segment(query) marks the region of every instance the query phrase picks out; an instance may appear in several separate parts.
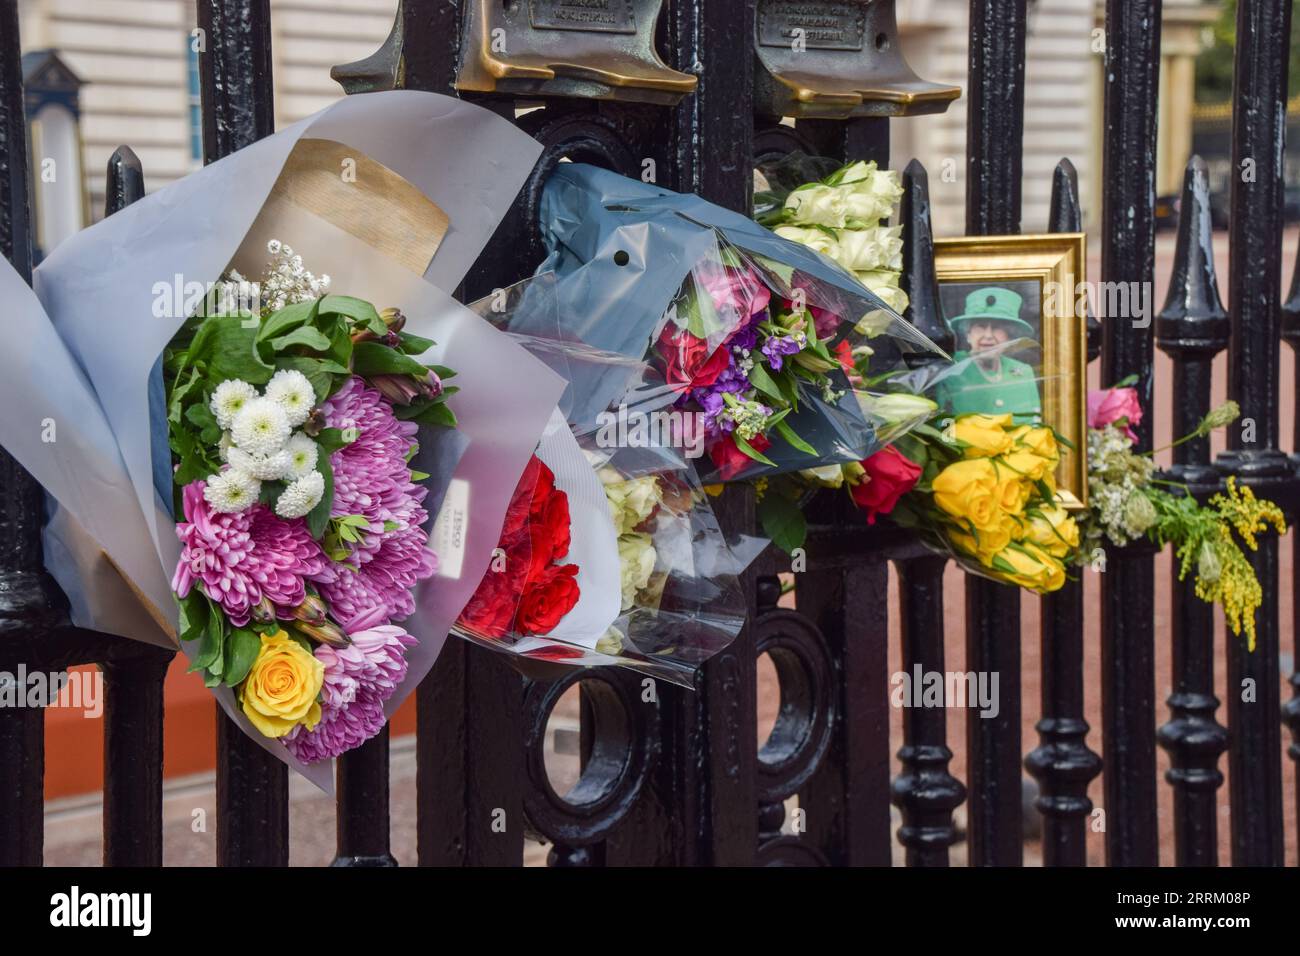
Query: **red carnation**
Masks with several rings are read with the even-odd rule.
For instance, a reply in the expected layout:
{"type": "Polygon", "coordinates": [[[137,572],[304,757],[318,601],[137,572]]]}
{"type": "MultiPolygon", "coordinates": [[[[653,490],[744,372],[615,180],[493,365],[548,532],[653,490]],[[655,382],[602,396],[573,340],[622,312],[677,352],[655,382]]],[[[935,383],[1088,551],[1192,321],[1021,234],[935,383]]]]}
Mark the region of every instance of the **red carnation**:
{"type": "Polygon", "coordinates": [[[890,513],[901,497],[915,485],[922,472],[921,467],[911,461],[892,446],[887,446],[860,463],[866,471],[866,477],[850,491],[857,506],[867,512],[867,524],[874,524],[876,515],[890,513]]]}

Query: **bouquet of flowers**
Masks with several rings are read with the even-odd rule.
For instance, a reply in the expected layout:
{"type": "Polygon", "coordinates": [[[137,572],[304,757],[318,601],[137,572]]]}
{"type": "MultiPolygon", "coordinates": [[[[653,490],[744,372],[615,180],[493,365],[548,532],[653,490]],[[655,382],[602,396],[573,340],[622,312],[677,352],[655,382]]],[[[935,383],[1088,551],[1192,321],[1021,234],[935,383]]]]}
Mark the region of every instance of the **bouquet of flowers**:
{"type": "Polygon", "coordinates": [[[897,500],[890,513],[897,524],[918,530],[928,545],[954,556],[968,571],[1044,594],[1061,588],[1079,544],[1079,530],[1072,516],[1058,501],[1054,476],[1060,453],[1060,437],[1045,425],[1015,424],[1011,415],[966,414],[957,417],[941,431],[930,426],[917,429],[890,451],[913,467],[897,466],[915,475],[915,485],[897,500]]]}
{"type": "MultiPolygon", "coordinates": [[[[435,573],[438,559],[428,545],[425,474],[411,470],[420,424],[454,427],[457,421],[446,402],[458,389],[442,384],[454,371],[416,359],[435,343],[405,331],[402,312],[327,293],[328,277],[316,278],[286,244],[272,239],[267,250],[276,258],[263,287],[273,291],[261,311],[215,309],[189,319],[164,354],[170,446],[174,456],[176,534],[184,546],[171,581],[180,605],[180,640],[197,642],[189,669],[200,672],[208,686],[229,686],[251,724],[265,737],[280,739],[303,764],[337,756],[377,734],[386,721],[383,706],[406,675],[406,649],[417,642],[395,623],[414,614],[413,587],[435,573]]],[[[243,278],[236,273],[224,282],[222,301],[236,299],[243,278]]]]}
{"type": "Polygon", "coordinates": [[[540,146],[490,112],[445,97],[404,91],[349,99],[169,186],[67,240],[37,269],[33,291],[9,268],[0,268],[0,283],[20,345],[1,355],[0,391],[12,413],[0,420],[0,440],[51,495],[43,549],[47,568],[67,595],[74,625],[183,650],[230,718],[259,744],[327,790],[333,784],[329,758],[368,740],[429,669],[489,561],[514,487],[565,385],[547,367],[431,283],[458,284],[528,174],[540,146]],[[475,155],[484,149],[499,157],[488,178],[475,155]],[[340,156],[356,165],[355,183],[339,177],[340,156]]]}
{"type": "MultiPolygon", "coordinates": [[[[1287,531],[1283,514],[1274,502],[1257,499],[1249,487],[1237,486],[1234,478],[1228,477],[1225,492],[1213,494],[1205,504],[1197,501],[1183,484],[1158,478],[1152,453],[1140,454],[1132,450],[1137,438],[1132,429],[1144,415],[1135,389],[1124,384],[1090,393],[1088,400],[1088,462],[1089,508],[1083,520],[1084,542],[1081,558],[1087,560],[1096,547],[1108,541],[1119,547],[1143,537],[1159,545],[1174,544],[1181,579],[1194,572],[1196,596],[1207,602],[1221,605],[1234,636],[1245,632],[1250,650],[1255,647],[1255,613],[1262,602],[1262,588],[1241,546],[1256,550],[1258,535],[1272,528],[1279,534],[1287,531]]],[[[1211,411],[1192,433],[1175,441],[1176,445],[1232,423],[1240,413],[1235,402],[1229,401],[1211,411]]]]}
{"type": "Polygon", "coordinates": [[[706,482],[744,479],[829,464],[859,461],[879,447],[874,425],[853,393],[850,373],[875,377],[905,367],[908,357],[944,354],[845,270],[808,248],[780,238],[749,219],[687,195],[681,195],[580,164],[564,164],[547,182],[541,206],[541,226],[550,254],[538,271],[555,271],[561,328],[530,326],[531,314],[508,326],[509,331],[573,341],[650,364],[674,394],[672,405],[701,439],[711,466],[702,477],[706,482]]]}
{"type": "MultiPolygon", "coordinates": [[[[691,687],[698,666],[733,640],[745,621],[745,604],[735,578],[765,544],[749,537],[726,541],[691,464],[691,446],[683,448],[666,410],[677,395],[648,364],[572,342],[513,334],[512,338],[563,377],[568,386],[511,501],[494,559],[456,625],[458,635],[521,658],[588,666],[621,665],[691,687]],[[603,406],[631,400],[617,413],[603,406]]],[[[497,324],[553,325],[559,318],[555,278],[548,272],[469,306],[497,324]]]]}
{"type": "Polygon", "coordinates": [[[889,226],[882,223],[892,216],[903,191],[897,171],[879,169],[875,162],[858,161],[834,168],[831,160],[795,152],[756,169],[755,219],[782,237],[814,249],[851,272],[892,310],[901,315],[908,306],[907,294],[900,287],[902,263],[901,225],[889,226]]]}

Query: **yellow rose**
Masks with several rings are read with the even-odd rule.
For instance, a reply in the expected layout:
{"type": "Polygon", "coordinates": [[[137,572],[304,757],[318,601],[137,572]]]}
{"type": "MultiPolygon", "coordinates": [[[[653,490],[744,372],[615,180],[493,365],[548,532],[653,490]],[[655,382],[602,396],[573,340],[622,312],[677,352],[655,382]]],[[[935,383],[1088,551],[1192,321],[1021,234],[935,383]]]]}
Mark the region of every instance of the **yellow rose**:
{"type": "Polygon", "coordinates": [[[1012,440],[1008,430],[1013,417],[1008,414],[998,416],[979,414],[970,414],[957,417],[951,428],[952,437],[969,445],[963,451],[966,458],[991,457],[1002,454],[1011,448],[1012,440]]]}
{"type": "Polygon", "coordinates": [[[1046,427],[1025,425],[1014,430],[1011,435],[1017,446],[1041,458],[1048,460],[1054,464],[1059,461],[1060,451],[1054,434],[1051,429],[1046,427]]]}
{"type": "Polygon", "coordinates": [[[1011,526],[1006,523],[1000,523],[994,527],[977,531],[974,535],[951,527],[948,531],[948,538],[960,551],[974,557],[986,566],[991,566],[993,556],[1004,550],[1012,540],[1011,526]]]}
{"type": "Polygon", "coordinates": [[[1032,543],[1025,543],[1013,548],[1007,548],[997,556],[1013,568],[1011,572],[1002,572],[1010,582],[1040,593],[1046,593],[1059,589],[1065,581],[1064,568],[1057,559],[1032,543]]]}
{"type": "Polygon", "coordinates": [[[1030,517],[1028,540],[1055,557],[1063,558],[1079,546],[1079,530],[1074,520],[1065,509],[1055,505],[1046,505],[1041,507],[1030,517]]]}
{"type": "Polygon", "coordinates": [[[271,636],[263,636],[261,649],[247,676],[240,693],[244,713],[263,736],[274,738],[283,737],[299,724],[304,724],[311,731],[321,719],[321,709],[317,699],[323,682],[324,664],[282,630],[271,636]]]}
{"type": "Polygon", "coordinates": [[[1047,459],[1027,451],[1016,450],[1002,456],[999,460],[1029,480],[1034,481],[1041,480],[1055,468],[1056,463],[1055,459],[1047,459]]]}
{"type": "Polygon", "coordinates": [[[1000,521],[997,493],[998,479],[993,464],[987,458],[958,461],[948,466],[936,476],[932,484],[935,502],[941,509],[954,517],[968,520],[979,529],[995,527],[1000,521]]]}
{"type": "Polygon", "coordinates": [[[994,466],[997,477],[997,487],[996,496],[1000,510],[1009,515],[1019,515],[1027,503],[1033,486],[1027,478],[1001,463],[1001,460],[994,460],[994,466]]]}

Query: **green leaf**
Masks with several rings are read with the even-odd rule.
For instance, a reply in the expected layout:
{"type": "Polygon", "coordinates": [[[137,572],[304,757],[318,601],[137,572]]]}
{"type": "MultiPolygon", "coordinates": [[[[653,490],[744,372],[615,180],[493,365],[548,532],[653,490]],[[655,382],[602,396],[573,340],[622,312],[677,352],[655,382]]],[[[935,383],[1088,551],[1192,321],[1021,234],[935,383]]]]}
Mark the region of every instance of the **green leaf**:
{"type": "Polygon", "coordinates": [[[418,403],[396,409],[396,417],[401,420],[414,421],[421,424],[440,425],[452,428],[456,427],[458,422],[454,413],[442,400],[438,399],[422,405],[418,403]]]}
{"type": "Polygon", "coordinates": [[[433,371],[438,375],[440,379],[445,380],[456,376],[456,371],[448,367],[434,364],[426,366],[429,370],[433,371]]]}
{"type": "Polygon", "coordinates": [[[358,342],[353,347],[353,370],[356,374],[366,376],[382,374],[408,374],[421,378],[426,377],[428,369],[423,365],[403,352],[376,342],[358,342]]]}
{"type": "Polygon", "coordinates": [[[378,311],[372,303],[351,296],[330,294],[320,300],[320,313],[325,314],[338,314],[353,319],[355,323],[381,335],[388,331],[378,311]]]}
{"type": "Polygon", "coordinates": [[[274,367],[262,359],[255,347],[258,328],[243,326],[244,319],[237,316],[207,318],[200,326],[185,358],[187,365],[203,365],[206,369],[206,378],[214,384],[230,379],[240,379],[255,385],[265,384],[274,372],[274,367]]]}
{"type": "Polygon", "coordinates": [[[261,636],[253,630],[242,628],[234,628],[230,634],[225,654],[226,664],[222,678],[228,686],[234,687],[244,680],[261,650],[261,636]]]}
{"type": "Polygon", "coordinates": [[[185,419],[197,427],[199,434],[199,440],[205,444],[216,445],[221,439],[222,429],[218,426],[214,416],[207,404],[196,403],[189,406],[185,412],[185,419]]]}
{"type": "Polygon", "coordinates": [[[764,456],[750,445],[748,441],[733,433],[732,437],[737,447],[745,454],[752,459],[759,462],[770,466],[775,467],[775,463],[764,456]]]}
{"type": "Polygon", "coordinates": [[[764,532],[774,544],[787,554],[792,553],[795,548],[802,546],[806,538],[807,528],[806,519],[796,503],[780,494],[768,494],[759,502],[757,510],[764,532]]]}
{"type": "Polygon", "coordinates": [[[187,380],[173,388],[169,397],[168,408],[168,421],[172,424],[180,424],[183,407],[193,391],[200,383],[202,379],[199,371],[195,368],[190,368],[187,380]]]}
{"type": "Polygon", "coordinates": [[[207,624],[201,636],[200,647],[190,663],[189,672],[206,669],[219,675],[222,669],[223,640],[225,625],[224,614],[209,600],[210,609],[207,624]]]}
{"type": "Polygon", "coordinates": [[[436,344],[434,340],[402,331],[399,335],[399,348],[408,355],[422,355],[436,344]]]}
{"type": "Polygon", "coordinates": [[[322,401],[335,391],[336,376],[341,387],[341,380],[350,374],[347,367],[330,360],[304,356],[277,357],[277,364],[279,368],[299,371],[307,377],[313,388],[317,402],[322,401]]]}
{"type": "Polygon", "coordinates": [[[314,439],[318,446],[320,453],[326,457],[349,445],[354,439],[346,436],[343,430],[336,428],[324,428],[314,439]]]}
{"type": "Polygon", "coordinates": [[[748,373],[748,378],[751,384],[760,392],[773,401],[784,402],[786,397],[777,383],[760,362],[755,361],[748,373]]]}
{"type": "Polygon", "coordinates": [[[179,632],[181,641],[188,641],[196,639],[207,629],[210,606],[208,600],[198,587],[192,587],[185,599],[178,599],[179,609],[179,632]]]}
{"type": "Polygon", "coordinates": [[[812,457],[817,455],[816,449],[800,437],[786,421],[782,420],[777,422],[775,426],[777,433],[796,449],[812,457]]]}
{"type": "Polygon", "coordinates": [[[332,344],[331,339],[312,326],[304,325],[270,341],[272,348],[279,352],[294,346],[303,346],[314,351],[324,352],[330,349],[332,344]]]}
{"type": "Polygon", "coordinates": [[[324,492],[320,501],[306,517],[307,527],[313,538],[319,540],[324,533],[329,523],[334,494],[332,470],[328,456],[323,455],[318,457],[316,469],[322,474],[324,481],[324,492]]]}
{"type": "Polygon", "coordinates": [[[280,337],[291,330],[315,321],[319,312],[320,300],[291,304],[269,316],[261,326],[257,336],[257,342],[265,341],[280,337]]]}

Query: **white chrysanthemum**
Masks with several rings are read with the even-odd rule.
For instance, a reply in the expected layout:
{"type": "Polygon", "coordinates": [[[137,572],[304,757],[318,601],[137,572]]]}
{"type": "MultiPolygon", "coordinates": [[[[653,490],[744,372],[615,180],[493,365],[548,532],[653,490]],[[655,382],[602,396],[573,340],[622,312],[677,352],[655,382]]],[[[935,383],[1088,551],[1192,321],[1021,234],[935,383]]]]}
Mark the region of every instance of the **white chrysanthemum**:
{"type": "Polygon", "coordinates": [[[218,385],[210,400],[210,407],[221,429],[229,429],[235,417],[246,405],[257,397],[257,391],[250,383],[236,379],[228,379],[218,385]]]}
{"type": "Polygon", "coordinates": [[[215,512],[234,513],[243,511],[257,502],[260,492],[260,482],[255,478],[235,468],[229,468],[207,479],[204,492],[205,499],[215,512]]]}
{"type": "Polygon", "coordinates": [[[314,471],[291,482],[276,500],[275,511],[278,516],[285,519],[292,519],[305,516],[319,503],[324,493],[324,478],[320,472],[314,471]]]}
{"type": "Polygon", "coordinates": [[[265,388],[265,397],[279,404],[284,410],[290,426],[296,426],[306,421],[315,402],[315,394],[310,382],[304,374],[296,370],[280,370],[275,373],[265,388]]]}
{"type": "Polygon", "coordinates": [[[277,255],[281,252],[282,245],[280,241],[276,239],[272,239],[268,241],[267,250],[271,255],[277,255]]]}
{"type": "Polygon", "coordinates": [[[289,476],[291,457],[289,452],[285,447],[268,455],[254,455],[234,445],[228,451],[226,459],[232,467],[262,481],[278,480],[289,476]]]}
{"type": "Polygon", "coordinates": [[[229,452],[232,446],[231,437],[229,431],[224,431],[218,445],[218,450],[220,458],[222,462],[228,462],[229,452]]]}
{"type": "Polygon", "coordinates": [[[318,458],[319,450],[317,444],[308,436],[302,432],[297,432],[290,439],[286,446],[286,452],[290,460],[285,477],[300,478],[314,471],[318,458]]]}
{"type": "Polygon", "coordinates": [[[233,444],[252,455],[269,455],[281,449],[292,431],[283,406],[263,396],[249,401],[235,417],[231,428],[233,444]]]}

